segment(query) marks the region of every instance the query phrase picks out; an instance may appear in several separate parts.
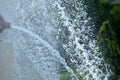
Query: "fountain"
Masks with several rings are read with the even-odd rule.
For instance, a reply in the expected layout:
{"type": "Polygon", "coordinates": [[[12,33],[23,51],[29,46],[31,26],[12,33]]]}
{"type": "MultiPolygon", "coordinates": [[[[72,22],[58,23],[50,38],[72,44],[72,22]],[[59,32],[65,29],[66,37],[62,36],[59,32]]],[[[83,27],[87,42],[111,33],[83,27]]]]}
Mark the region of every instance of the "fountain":
{"type": "Polygon", "coordinates": [[[15,80],[108,80],[108,79],[110,75],[109,65],[105,63],[103,57],[98,57],[102,54],[99,52],[99,48],[95,46],[96,40],[95,40],[93,31],[95,26],[94,25],[91,21],[91,17],[88,16],[86,11],[85,10],[86,6],[83,4],[83,0],[30,0],[12,0],[5,3],[9,5],[9,9],[5,7],[6,11],[3,10],[4,16],[6,16],[6,19],[10,21],[12,25],[11,24],[11,29],[4,31],[4,38],[12,41],[14,45],[15,65],[15,80]],[[9,11],[6,13],[7,9],[9,11]]]}

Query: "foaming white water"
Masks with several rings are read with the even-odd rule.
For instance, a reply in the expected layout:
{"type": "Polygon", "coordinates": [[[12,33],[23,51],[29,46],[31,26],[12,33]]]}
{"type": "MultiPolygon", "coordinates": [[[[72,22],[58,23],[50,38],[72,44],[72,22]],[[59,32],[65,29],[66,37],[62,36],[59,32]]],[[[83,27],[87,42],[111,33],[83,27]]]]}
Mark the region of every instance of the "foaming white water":
{"type": "MultiPolygon", "coordinates": [[[[87,15],[86,11],[85,10],[85,5],[81,2],[84,0],[9,0],[9,2],[4,6],[8,7],[8,3],[9,5],[9,10],[8,8],[3,9],[11,23],[19,26],[17,26],[11,25],[14,34],[10,35],[11,36],[16,36],[17,38],[13,40],[16,45],[15,48],[15,55],[18,56],[16,64],[18,64],[18,66],[14,68],[20,71],[18,75],[26,77],[27,75],[23,75],[31,69],[29,65],[28,65],[30,69],[24,69],[24,65],[28,62],[22,58],[26,58],[23,56],[27,56],[31,62],[32,62],[39,73],[40,77],[41,75],[41,80],[59,80],[59,74],[57,74],[58,71],[62,69],[60,65],[59,64],[65,65],[64,66],[71,75],[73,80],[78,80],[78,76],[80,75],[81,76],[83,80],[108,80],[109,75],[110,77],[108,66],[104,61],[105,60],[101,57],[97,57],[102,54],[98,51],[99,49],[95,47],[95,42],[96,42],[94,38],[90,39],[92,38],[88,37],[94,35],[92,34],[91,33],[95,26],[93,25],[89,25],[90,19],[87,15]],[[76,75],[76,71],[72,70],[73,69],[72,65],[73,66],[77,69],[77,76],[76,75]],[[60,35],[64,39],[59,38],[60,35]],[[56,44],[58,43],[59,40],[60,44],[56,44]],[[63,58],[64,54],[66,56],[63,58]],[[58,48],[56,47],[61,46],[58,48]],[[21,61],[18,60],[21,59],[21,61]],[[23,68],[23,70],[20,69],[23,68]],[[62,48],[64,49],[59,49],[62,48]],[[75,79],[73,78],[76,77],[75,79]]],[[[31,80],[29,79],[33,76],[28,76],[29,78],[22,78],[16,80],[31,80]]],[[[32,79],[35,80],[37,79],[32,79]]]]}
{"type": "MultiPolygon", "coordinates": [[[[64,66],[69,73],[71,74],[72,80],[79,80],[77,76],[75,75],[73,71],[67,64],[64,59],[64,58],[61,57],[58,51],[57,51],[50,46],[47,42],[42,39],[37,35],[23,28],[11,25],[11,28],[16,29],[28,34],[29,35],[39,40],[40,42],[41,43],[48,48],[50,52],[55,59],[55,60],[60,62],[63,66],[64,64],[64,66]]],[[[41,71],[38,69],[42,66],[39,66],[40,63],[37,62],[40,62],[41,58],[38,57],[37,59],[37,56],[30,55],[29,57],[31,61],[31,63],[32,61],[39,73],[40,74],[42,73],[38,71],[41,71]],[[37,64],[36,65],[36,63],[37,63],[37,64]]],[[[43,59],[45,59],[44,56],[43,59]]],[[[49,75],[50,75],[50,74],[49,73],[49,75]]]]}
{"type": "Polygon", "coordinates": [[[88,24],[91,19],[88,17],[84,7],[86,5],[83,5],[82,0],[78,2],[76,1],[75,0],[73,5],[72,4],[72,3],[65,1],[59,0],[59,2],[55,2],[55,4],[54,4],[59,10],[58,9],[58,14],[60,14],[60,17],[63,21],[63,25],[67,27],[67,28],[70,33],[69,37],[68,44],[63,44],[63,48],[65,49],[66,53],[67,54],[71,57],[70,60],[75,66],[76,64],[77,70],[81,76],[82,76],[83,80],[92,80],[90,79],[97,80],[108,80],[110,73],[108,68],[109,64],[108,66],[104,61],[103,57],[99,58],[101,57],[98,56],[102,54],[99,52],[99,48],[95,46],[96,40],[94,38],[90,39],[89,36],[91,36],[92,30],[95,26],[93,25],[88,25],[86,27],[86,24],[88,24]],[[66,12],[69,11],[68,5],[71,6],[71,5],[74,6],[74,8],[72,11],[70,7],[70,12],[66,12]],[[76,18],[72,19],[69,14],[71,14],[75,16],[75,17],[76,18]],[[75,14],[74,9],[79,10],[79,13],[78,10],[75,14]],[[102,67],[100,70],[99,66],[103,66],[102,67]],[[76,6],[79,4],[79,7],[76,6]],[[104,69],[104,70],[102,69],[103,67],[104,69]],[[74,46],[76,47],[73,47],[74,46]],[[72,50],[74,51],[71,51],[72,50]]]}

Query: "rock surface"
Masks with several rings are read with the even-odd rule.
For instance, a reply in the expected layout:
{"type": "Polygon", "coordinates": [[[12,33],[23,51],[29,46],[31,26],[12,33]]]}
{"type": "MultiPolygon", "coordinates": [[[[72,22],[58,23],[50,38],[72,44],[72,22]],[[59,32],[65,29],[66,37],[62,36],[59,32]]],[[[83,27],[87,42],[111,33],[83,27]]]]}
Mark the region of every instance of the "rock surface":
{"type": "Polygon", "coordinates": [[[14,58],[12,44],[9,42],[4,41],[0,41],[0,80],[14,80],[14,58]]]}
{"type": "Polygon", "coordinates": [[[6,22],[2,16],[0,14],[0,33],[5,29],[10,28],[10,23],[6,22]]]}

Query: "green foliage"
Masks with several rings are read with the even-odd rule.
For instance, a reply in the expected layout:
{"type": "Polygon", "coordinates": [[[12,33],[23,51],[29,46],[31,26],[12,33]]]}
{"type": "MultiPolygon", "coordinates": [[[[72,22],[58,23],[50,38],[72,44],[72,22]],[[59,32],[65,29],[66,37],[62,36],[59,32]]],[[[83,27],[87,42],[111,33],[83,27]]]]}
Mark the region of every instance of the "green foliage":
{"type": "MultiPolygon", "coordinates": [[[[98,16],[100,16],[101,21],[103,21],[107,20],[110,16],[110,14],[109,14],[111,10],[113,7],[110,3],[110,1],[108,0],[99,0],[99,11],[98,16]],[[101,13],[101,14],[100,15],[100,13],[101,13]]],[[[97,10],[97,12],[98,12],[98,11],[97,10]]]]}
{"type": "Polygon", "coordinates": [[[111,68],[114,73],[115,73],[115,77],[112,79],[116,80],[117,80],[117,79],[120,74],[120,61],[119,63],[120,59],[120,54],[119,45],[117,43],[116,35],[114,31],[113,31],[111,26],[108,20],[104,22],[103,21],[102,27],[101,25],[100,29],[98,33],[97,40],[97,45],[100,47],[100,51],[103,53],[105,61],[111,65],[111,68]]]}
{"type": "Polygon", "coordinates": [[[83,80],[82,77],[84,77],[80,75],[80,73],[75,69],[77,68],[73,68],[73,70],[76,75],[79,79],[79,80],[83,80]]]}
{"type": "Polygon", "coordinates": [[[120,6],[116,6],[112,9],[114,10],[111,10],[111,14],[113,19],[118,22],[115,23],[120,22],[120,6]]]}
{"type": "Polygon", "coordinates": [[[110,15],[110,12],[113,7],[110,3],[110,1],[108,0],[85,0],[84,3],[85,1],[85,5],[87,5],[87,9],[86,10],[89,16],[92,17],[92,20],[96,26],[95,28],[96,28],[94,32],[95,32],[95,34],[98,32],[99,28],[102,24],[102,22],[108,19],[109,19],[110,15]]]}
{"type": "Polygon", "coordinates": [[[106,22],[105,20],[100,28],[99,33],[98,32],[99,37],[107,38],[111,40],[116,40],[115,34],[116,35],[113,31],[111,25],[110,26],[108,19],[106,22]],[[101,33],[102,33],[102,34],[101,35],[101,33]]]}
{"type": "Polygon", "coordinates": [[[112,71],[115,73],[114,78],[109,79],[112,80],[120,80],[120,49],[119,51],[120,47],[120,0],[86,0],[84,1],[87,6],[87,11],[89,16],[93,18],[92,19],[96,26],[95,33],[99,33],[97,35],[97,44],[100,48],[100,50],[103,54],[106,62],[110,64],[111,66],[112,71]]]}
{"type": "MultiPolygon", "coordinates": [[[[59,74],[61,80],[71,80],[71,74],[67,72],[64,68],[61,67],[61,72],[59,74]]],[[[74,66],[73,71],[75,74],[79,79],[79,80],[83,80],[82,77],[81,75],[80,77],[80,74],[76,69],[74,66]]]]}
{"type": "Polygon", "coordinates": [[[120,23],[119,25],[120,21],[120,6],[116,6],[111,10],[110,15],[111,13],[110,21],[112,26],[114,26],[113,29],[114,31],[118,33],[120,30],[120,23]]]}
{"type": "Polygon", "coordinates": [[[109,3],[109,0],[100,0],[100,3],[104,4],[109,3]]]}
{"type": "Polygon", "coordinates": [[[67,72],[64,72],[60,73],[60,79],[63,80],[70,80],[71,78],[69,73],[67,72]]]}
{"type": "Polygon", "coordinates": [[[120,80],[120,75],[119,78],[118,80],[120,80]]]}

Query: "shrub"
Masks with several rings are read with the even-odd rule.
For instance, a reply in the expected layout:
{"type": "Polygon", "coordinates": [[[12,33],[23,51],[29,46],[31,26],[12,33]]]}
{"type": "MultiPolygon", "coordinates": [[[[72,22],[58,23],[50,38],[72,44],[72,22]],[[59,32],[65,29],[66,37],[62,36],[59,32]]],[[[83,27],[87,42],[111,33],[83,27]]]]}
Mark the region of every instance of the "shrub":
{"type": "Polygon", "coordinates": [[[120,75],[120,61],[119,63],[120,59],[120,54],[119,45],[117,43],[116,35],[114,31],[113,31],[111,26],[108,20],[104,22],[103,21],[102,27],[101,25],[100,29],[98,33],[97,40],[97,44],[100,48],[100,50],[103,54],[105,61],[111,65],[111,68],[115,75],[113,78],[115,80],[117,80],[119,75],[120,75]]]}

